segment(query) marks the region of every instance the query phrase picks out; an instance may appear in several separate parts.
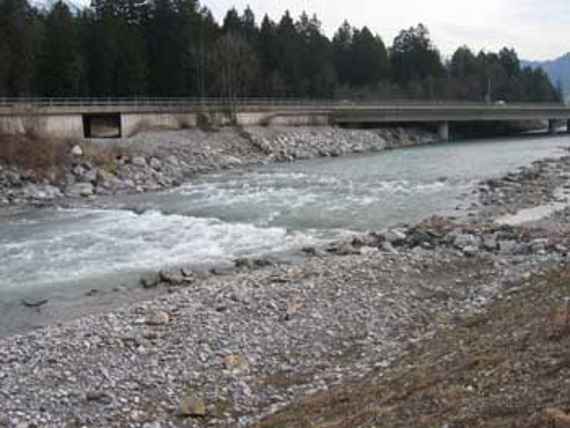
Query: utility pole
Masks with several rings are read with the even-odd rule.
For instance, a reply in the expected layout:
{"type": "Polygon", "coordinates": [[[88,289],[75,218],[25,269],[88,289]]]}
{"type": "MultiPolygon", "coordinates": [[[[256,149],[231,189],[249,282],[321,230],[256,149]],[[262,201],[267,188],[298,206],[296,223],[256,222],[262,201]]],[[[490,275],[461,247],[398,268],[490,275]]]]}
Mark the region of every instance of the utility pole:
{"type": "Polygon", "coordinates": [[[487,104],[491,104],[492,100],[492,86],[491,79],[489,76],[488,81],[488,85],[486,97],[486,102],[487,104]]]}

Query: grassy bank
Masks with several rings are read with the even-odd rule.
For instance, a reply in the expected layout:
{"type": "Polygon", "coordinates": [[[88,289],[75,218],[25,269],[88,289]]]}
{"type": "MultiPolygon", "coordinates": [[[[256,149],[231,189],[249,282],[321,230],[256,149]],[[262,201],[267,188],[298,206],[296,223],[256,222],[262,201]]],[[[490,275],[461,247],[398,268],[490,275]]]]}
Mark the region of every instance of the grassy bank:
{"type": "Polygon", "coordinates": [[[485,313],[442,328],[435,338],[412,350],[395,365],[383,372],[372,373],[363,383],[342,386],[307,398],[298,404],[261,422],[257,428],[300,427],[340,428],[359,427],[552,427],[558,428],[569,426],[570,399],[568,395],[570,375],[570,358],[568,351],[570,344],[570,268],[566,267],[530,278],[527,287],[513,290],[501,300],[491,305],[485,313]]]}

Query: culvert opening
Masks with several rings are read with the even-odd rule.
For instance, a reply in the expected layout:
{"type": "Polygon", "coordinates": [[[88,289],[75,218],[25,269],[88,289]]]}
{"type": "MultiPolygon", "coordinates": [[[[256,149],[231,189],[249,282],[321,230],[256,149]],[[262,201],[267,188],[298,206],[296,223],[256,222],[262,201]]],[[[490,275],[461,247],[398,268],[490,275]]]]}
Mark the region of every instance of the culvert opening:
{"type": "Polygon", "coordinates": [[[85,138],[122,138],[121,119],[121,113],[109,113],[107,114],[83,114],[83,125],[85,138]]]}

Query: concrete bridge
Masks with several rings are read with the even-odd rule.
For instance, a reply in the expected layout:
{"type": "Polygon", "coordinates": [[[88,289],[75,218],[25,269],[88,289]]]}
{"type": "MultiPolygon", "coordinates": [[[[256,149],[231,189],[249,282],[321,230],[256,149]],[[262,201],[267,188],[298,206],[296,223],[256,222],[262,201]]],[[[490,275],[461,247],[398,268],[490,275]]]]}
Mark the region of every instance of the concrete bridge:
{"type": "Polygon", "coordinates": [[[548,122],[550,133],[556,132],[556,122],[565,121],[570,131],[570,106],[559,104],[491,104],[473,103],[394,101],[378,103],[358,103],[346,101],[327,101],[260,99],[240,99],[231,101],[219,99],[23,99],[0,99],[0,133],[15,134],[30,134],[68,138],[117,137],[134,135],[140,130],[156,128],[173,129],[216,126],[323,125],[357,126],[391,124],[426,124],[437,126],[441,140],[449,140],[449,124],[455,122],[513,121],[538,120],[548,122]]]}

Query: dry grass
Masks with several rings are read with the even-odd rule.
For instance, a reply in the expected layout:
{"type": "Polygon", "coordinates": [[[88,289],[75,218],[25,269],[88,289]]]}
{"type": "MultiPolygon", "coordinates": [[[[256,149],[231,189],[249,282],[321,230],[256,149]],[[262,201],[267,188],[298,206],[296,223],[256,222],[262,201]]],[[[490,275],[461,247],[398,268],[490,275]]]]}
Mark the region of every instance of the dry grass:
{"type": "Polygon", "coordinates": [[[69,139],[39,138],[28,136],[0,135],[0,164],[22,169],[34,175],[37,180],[47,180],[53,183],[59,182],[76,162],[88,162],[97,167],[102,168],[112,173],[117,173],[117,159],[129,155],[128,149],[112,143],[99,144],[90,142],[79,142],[69,139]],[[71,154],[72,149],[76,145],[80,145],[84,155],[78,159],[71,154]]]}
{"type": "Polygon", "coordinates": [[[96,143],[85,142],[80,145],[84,153],[83,158],[97,166],[104,169],[109,172],[113,173],[117,173],[117,160],[122,157],[129,155],[129,151],[125,148],[113,143],[96,144],[96,143]]]}
{"type": "Polygon", "coordinates": [[[27,136],[0,135],[0,163],[10,166],[16,167],[33,173],[39,178],[51,179],[49,181],[54,181],[62,177],[65,171],[65,167],[70,163],[70,152],[73,142],[69,140],[51,139],[43,139],[27,136]]]}
{"type": "Polygon", "coordinates": [[[380,377],[379,373],[373,373],[362,383],[347,385],[303,399],[300,403],[261,422],[257,428],[284,428],[427,427],[532,427],[562,427],[570,411],[570,357],[568,351],[570,347],[570,268],[565,268],[533,277],[528,288],[492,305],[486,313],[465,320],[457,325],[446,325],[435,338],[412,351],[380,377]]]}

